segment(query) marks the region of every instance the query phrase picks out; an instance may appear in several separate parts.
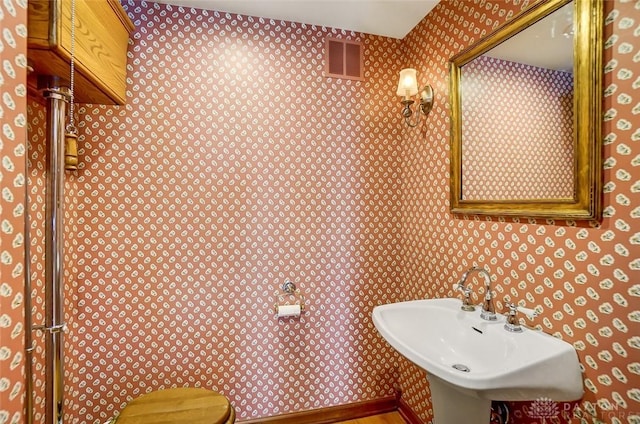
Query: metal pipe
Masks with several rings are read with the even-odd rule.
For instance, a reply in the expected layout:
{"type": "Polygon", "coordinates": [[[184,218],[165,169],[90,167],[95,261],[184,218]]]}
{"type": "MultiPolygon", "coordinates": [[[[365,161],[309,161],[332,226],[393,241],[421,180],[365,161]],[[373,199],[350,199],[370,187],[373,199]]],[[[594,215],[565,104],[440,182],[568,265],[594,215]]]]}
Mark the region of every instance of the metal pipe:
{"type": "MultiPolygon", "coordinates": [[[[25,424],[33,424],[33,353],[34,349],[33,338],[32,299],[31,263],[30,246],[31,242],[30,233],[30,216],[29,189],[28,180],[29,172],[28,153],[25,157],[25,173],[26,177],[25,190],[25,215],[24,242],[25,240],[24,261],[25,279],[24,294],[25,316],[24,320],[25,330],[25,388],[26,396],[25,403],[26,419],[25,424]]],[[[28,139],[26,142],[26,148],[28,151],[28,139]]]]}
{"type": "Polygon", "coordinates": [[[61,424],[63,420],[63,392],[64,386],[63,375],[63,355],[64,351],[63,338],[65,328],[64,319],[64,299],[63,268],[64,246],[63,232],[64,200],[64,154],[66,107],[70,97],[68,88],[61,86],[59,77],[49,77],[38,82],[46,101],[47,113],[46,149],[47,153],[46,172],[45,255],[45,333],[46,371],[47,376],[45,396],[45,422],[49,424],[61,424]]]}
{"type": "MultiPolygon", "coordinates": [[[[33,424],[34,416],[33,397],[34,399],[33,386],[33,352],[35,348],[33,338],[32,295],[31,262],[31,242],[30,231],[31,227],[29,193],[29,154],[25,154],[25,197],[24,256],[25,283],[24,290],[25,320],[24,318],[25,332],[25,410],[26,419],[25,424],[33,424]]],[[[27,70],[30,74],[34,70],[30,61],[28,60],[27,70]]],[[[25,148],[28,153],[29,150],[29,139],[25,140],[25,148]]]]}

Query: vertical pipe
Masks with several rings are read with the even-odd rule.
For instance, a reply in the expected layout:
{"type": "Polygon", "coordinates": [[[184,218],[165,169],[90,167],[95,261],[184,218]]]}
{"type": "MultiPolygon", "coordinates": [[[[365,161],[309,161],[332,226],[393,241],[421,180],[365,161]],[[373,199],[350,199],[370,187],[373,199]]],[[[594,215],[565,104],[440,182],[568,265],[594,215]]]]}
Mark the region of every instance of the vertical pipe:
{"type": "MultiPolygon", "coordinates": [[[[29,191],[29,183],[28,185],[29,172],[28,153],[25,156],[25,173],[26,177],[25,190],[25,227],[24,232],[25,250],[24,254],[25,260],[24,266],[25,274],[24,299],[25,315],[24,321],[25,331],[25,390],[26,394],[25,405],[26,424],[33,424],[33,352],[34,348],[33,341],[32,298],[31,264],[30,247],[31,242],[30,233],[30,214],[29,191]]],[[[29,150],[29,142],[27,139],[25,143],[27,153],[29,150]]]]}
{"type": "Polygon", "coordinates": [[[61,424],[63,420],[63,334],[65,329],[63,303],[63,253],[64,246],[63,241],[64,147],[66,107],[69,100],[69,90],[61,85],[58,77],[47,77],[39,82],[47,107],[46,149],[47,153],[46,172],[45,257],[45,330],[46,372],[47,376],[45,398],[45,419],[47,424],[61,424]]]}
{"type": "MultiPolygon", "coordinates": [[[[33,352],[35,348],[33,338],[32,295],[31,262],[31,240],[30,233],[31,227],[29,194],[29,177],[30,173],[29,166],[29,138],[25,139],[25,149],[27,153],[25,156],[25,209],[24,247],[25,245],[24,257],[25,283],[24,290],[25,320],[24,318],[25,332],[25,414],[26,417],[25,424],[32,424],[34,412],[33,401],[34,397],[33,384],[33,352]]],[[[33,72],[33,68],[28,60],[27,73],[33,72]]]]}

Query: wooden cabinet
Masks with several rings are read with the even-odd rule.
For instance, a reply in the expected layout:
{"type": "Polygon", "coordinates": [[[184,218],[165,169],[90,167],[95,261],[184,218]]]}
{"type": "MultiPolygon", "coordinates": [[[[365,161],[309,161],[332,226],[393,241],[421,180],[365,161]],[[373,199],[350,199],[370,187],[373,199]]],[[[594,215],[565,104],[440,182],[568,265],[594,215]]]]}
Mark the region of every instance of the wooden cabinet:
{"type": "MultiPolygon", "coordinates": [[[[74,99],[79,103],[110,104],[124,104],[126,99],[126,70],[128,41],[134,27],[118,0],[75,0],[76,15],[75,20],[75,82],[74,99]]],[[[69,81],[71,49],[71,0],[28,0],[28,61],[34,71],[29,74],[29,87],[34,89],[38,75],[56,75],[64,81],[69,81]]]]}

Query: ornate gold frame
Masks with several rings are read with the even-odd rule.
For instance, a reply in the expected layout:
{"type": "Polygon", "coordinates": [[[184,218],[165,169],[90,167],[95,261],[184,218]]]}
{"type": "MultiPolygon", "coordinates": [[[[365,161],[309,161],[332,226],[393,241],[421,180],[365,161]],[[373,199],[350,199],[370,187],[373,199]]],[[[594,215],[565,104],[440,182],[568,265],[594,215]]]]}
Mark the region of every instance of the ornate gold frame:
{"type": "Polygon", "coordinates": [[[574,180],[575,193],[573,198],[563,199],[497,200],[462,200],[462,145],[461,132],[462,128],[460,80],[462,66],[518,32],[570,2],[572,0],[546,0],[533,6],[465,50],[450,59],[451,142],[451,177],[450,192],[451,196],[450,211],[457,214],[533,217],[579,220],[600,220],[602,215],[602,144],[601,125],[603,22],[603,2],[599,0],[575,0],[574,77],[574,143],[575,147],[574,180]]]}

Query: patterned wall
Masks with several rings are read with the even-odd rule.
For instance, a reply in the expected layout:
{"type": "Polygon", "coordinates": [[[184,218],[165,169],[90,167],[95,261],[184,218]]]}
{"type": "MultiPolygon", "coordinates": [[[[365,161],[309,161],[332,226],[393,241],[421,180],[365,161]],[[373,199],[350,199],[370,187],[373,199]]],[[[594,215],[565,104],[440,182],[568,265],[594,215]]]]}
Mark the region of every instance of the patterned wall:
{"type": "MultiPolygon", "coordinates": [[[[408,35],[403,46],[411,64],[417,66],[421,81],[430,81],[437,92],[436,103],[427,123],[426,136],[412,132],[405,135],[403,157],[402,233],[403,255],[403,299],[453,295],[451,287],[466,269],[475,264],[487,267],[492,275],[501,310],[505,297],[539,309],[541,316],[530,323],[575,345],[584,369],[585,396],[575,412],[585,417],[581,422],[640,423],[640,338],[640,258],[640,119],[637,114],[640,106],[639,62],[640,52],[640,4],[636,1],[606,1],[604,100],[604,218],[601,223],[582,223],[540,220],[450,216],[449,211],[449,160],[448,59],[526,6],[526,1],[443,1],[408,35]]],[[[431,417],[428,388],[422,371],[404,361],[399,378],[405,399],[427,422],[431,417]]],[[[527,416],[522,405],[516,405],[519,423],[543,422],[527,416]]]]}
{"type": "MultiPolygon", "coordinates": [[[[68,353],[67,418],[72,422],[97,422],[111,416],[131,397],[154,388],[181,385],[211,386],[230,396],[244,419],[368,399],[391,393],[397,373],[406,401],[427,421],[431,415],[424,373],[402,360],[377,336],[368,318],[374,305],[400,299],[452,295],[450,285],[473,263],[490,267],[499,294],[539,306],[543,314],[535,323],[575,344],[585,368],[586,396],[578,411],[608,423],[638,422],[638,284],[639,258],[638,165],[638,32],[637,2],[607,2],[605,98],[605,218],[601,224],[523,220],[453,217],[448,214],[448,58],[527,4],[484,1],[475,4],[453,0],[444,2],[405,39],[406,64],[397,41],[308,26],[136,2],[126,5],[138,28],[130,49],[128,106],[80,108],[82,169],[67,182],[67,246],[69,346],[68,353]],[[395,71],[405,64],[420,66],[419,77],[436,89],[436,105],[429,118],[427,137],[395,126],[398,106],[394,95],[395,71]],[[321,79],[323,38],[328,34],[363,40],[368,60],[364,83],[321,79]],[[268,313],[274,290],[286,277],[297,282],[309,299],[309,313],[298,320],[276,321],[268,313]],[[293,85],[294,97],[282,89],[293,85]]],[[[33,167],[41,160],[41,105],[29,102],[33,167]]],[[[35,250],[39,246],[37,209],[42,200],[38,171],[32,171],[35,250]]],[[[21,385],[20,369],[0,357],[0,366],[11,387],[21,385]]],[[[20,394],[5,405],[7,390],[1,391],[3,411],[21,420],[20,394]]],[[[21,308],[14,308],[11,318],[20,323],[21,308]]],[[[1,328],[3,353],[7,351],[5,328],[1,328]]],[[[15,153],[4,144],[2,159],[15,153]]],[[[22,289],[20,281],[9,285],[14,292],[22,289]]],[[[3,28],[9,14],[3,2],[3,28]]]]}
{"type": "Polygon", "coordinates": [[[26,0],[11,1],[5,0],[0,5],[0,26],[2,30],[0,37],[0,60],[2,69],[0,71],[0,184],[2,195],[0,199],[0,356],[0,423],[19,423],[23,421],[24,363],[23,299],[24,295],[24,250],[25,150],[26,122],[26,0]]]}
{"type": "MultiPolygon", "coordinates": [[[[394,393],[397,355],[377,334],[370,319],[373,306],[399,299],[399,247],[400,133],[394,123],[399,106],[393,92],[400,61],[398,40],[264,19],[132,1],[125,5],[137,28],[129,50],[127,106],[83,106],[79,108],[81,170],[67,178],[65,211],[67,292],[66,413],[68,422],[99,422],[111,417],[136,395],[164,387],[195,386],[214,388],[229,397],[242,420],[389,396],[394,393]],[[365,81],[324,78],[324,40],[330,36],[363,41],[365,53],[365,81]],[[276,320],[273,315],[274,293],[287,278],[295,282],[307,298],[307,312],[299,319],[276,320]]],[[[34,222],[33,258],[34,284],[41,288],[41,208],[44,111],[35,99],[29,103],[31,152],[30,161],[34,222]]],[[[38,366],[37,420],[42,420],[42,368],[38,366]]]]}
{"type": "Polygon", "coordinates": [[[482,56],[464,65],[461,81],[463,117],[462,134],[465,147],[462,152],[463,198],[467,200],[484,199],[501,200],[510,199],[573,198],[573,74],[497,59],[487,56],[482,56]]]}

